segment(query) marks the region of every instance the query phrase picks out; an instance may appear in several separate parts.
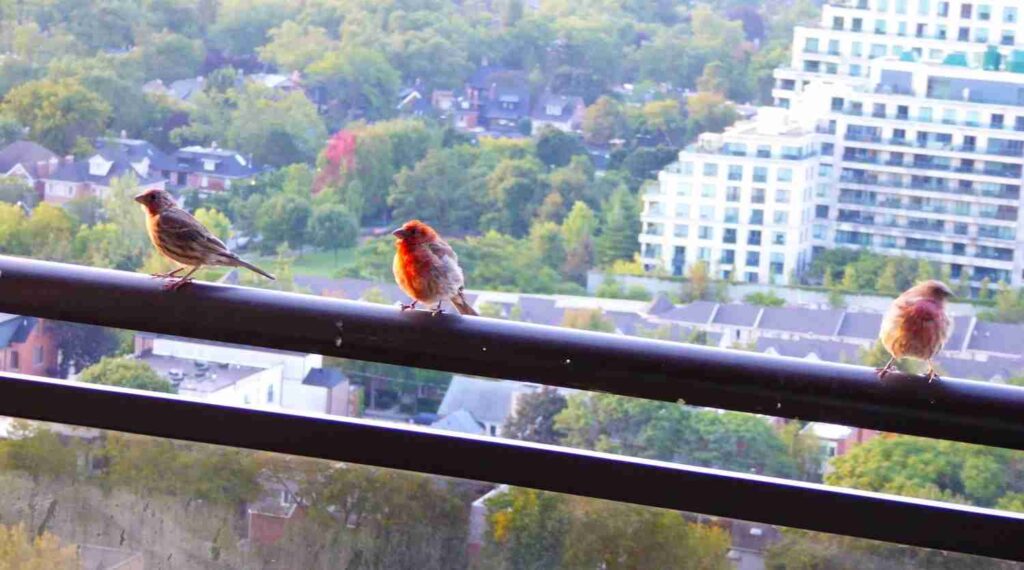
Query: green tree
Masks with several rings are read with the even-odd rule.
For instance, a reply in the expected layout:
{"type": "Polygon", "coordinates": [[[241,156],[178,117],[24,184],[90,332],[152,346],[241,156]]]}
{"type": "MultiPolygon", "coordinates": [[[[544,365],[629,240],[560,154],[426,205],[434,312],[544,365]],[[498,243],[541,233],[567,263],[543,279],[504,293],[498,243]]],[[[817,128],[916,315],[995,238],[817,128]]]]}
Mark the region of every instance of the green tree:
{"type": "Polygon", "coordinates": [[[329,51],[321,58],[308,66],[307,70],[311,84],[323,89],[332,123],[339,125],[362,113],[369,119],[379,119],[391,116],[401,80],[400,74],[380,52],[360,46],[349,46],[344,49],[329,51]]]}
{"type": "Polygon", "coordinates": [[[426,220],[443,231],[456,232],[469,232],[476,231],[485,208],[481,201],[484,191],[484,183],[476,167],[477,152],[467,145],[453,148],[432,149],[413,168],[401,170],[396,177],[388,195],[388,204],[392,211],[392,215],[396,220],[421,219],[426,220]]]}
{"type": "Polygon", "coordinates": [[[77,466],[76,450],[62,442],[59,435],[37,423],[20,420],[16,420],[11,426],[9,438],[0,445],[0,459],[4,468],[22,471],[30,476],[37,485],[42,481],[48,481],[75,478],[77,466]]]}
{"type": "Polygon", "coordinates": [[[283,194],[278,194],[266,200],[261,207],[257,219],[257,227],[263,239],[260,244],[263,251],[272,251],[280,245],[286,243],[295,247],[300,247],[307,242],[307,232],[312,211],[311,201],[307,198],[303,199],[283,194]]]}
{"type": "Polygon", "coordinates": [[[648,103],[642,107],[641,112],[645,126],[649,130],[660,135],[669,146],[676,146],[682,139],[686,128],[685,121],[678,102],[674,100],[662,100],[648,103]]]}
{"type": "Polygon", "coordinates": [[[33,187],[24,182],[22,179],[15,177],[6,177],[0,176],[0,201],[10,204],[16,204],[20,203],[28,207],[34,206],[38,199],[38,195],[33,187]]]}
{"type": "Polygon", "coordinates": [[[358,237],[359,227],[357,218],[343,206],[339,204],[325,204],[315,206],[309,219],[308,235],[315,246],[333,251],[337,262],[337,249],[355,246],[358,237]]]}
{"type": "Polygon", "coordinates": [[[980,281],[979,288],[978,299],[982,301],[986,301],[990,299],[992,294],[991,287],[991,280],[987,276],[980,281]]]}
{"type": "Polygon", "coordinates": [[[615,326],[613,322],[605,317],[600,309],[573,309],[565,311],[561,326],[571,328],[601,332],[615,332],[615,326]]]}
{"type": "Polygon", "coordinates": [[[496,207],[484,214],[481,220],[481,226],[519,237],[527,233],[533,215],[547,191],[542,175],[540,163],[533,159],[507,159],[501,161],[487,178],[487,195],[496,207]]]}
{"type": "Polygon", "coordinates": [[[214,47],[233,57],[244,57],[254,54],[259,47],[267,43],[267,39],[271,29],[289,18],[298,9],[294,4],[277,0],[221,0],[216,8],[216,20],[209,32],[211,42],[214,47]]]}
{"type": "Polygon", "coordinates": [[[780,307],[785,305],[785,299],[781,298],[773,291],[766,292],[753,292],[743,297],[744,302],[755,305],[770,307],[780,307]]]}
{"type": "Polygon", "coordinates": [[[516,401],[516,407],[513,414],[508,420],[502,430],[503,437],[549,444],[558,444],[563,434],[555,425],[555,418],[567,405],[565,397],[555,389],[550,387],[543,387],[538,391],[521,395],[516,401]]]}
{"type": "Polygon", "coordinates": [[[916,282],[921,282],[933,279],[936,277],[936,273],[934,265],[927,260],[921,259],[918,263],[915,279],[916,282]]]}
{"type": "Polygon", "coordinates": [[[603,221],[601,232],[595,243],[596,260],[600,266],[607,267],[617,260],[627,260],[632,259],[638,248],[636,236],[640,233],[640,225],[639,206],[636,198],[624,187],[619,187],[612,195],[602,209],[603,221]]]}
{"type": "Polygon", "coordinates": [[[166,83],[182,79],[195,77],[202,67],[205,57],[205,50],[203,45],[200,41],[191,39],[175,33],[164,32],[154,34],[148,38],[141,47],[140,56],[146,79],[160,79],[166,83]]]}
{"type": "Polygon", "coordinates": [[[278,167],[301,162],[313,162],[327,137],[327,132],[315,106],[301,93],[295,92],[282,96],[277,96],[270,90],[251,83],[239,95],[237,108],[231,115],[227,138],[231,145],[244,153],[251,154],[255,163],[278,167]]]}
{"type": "Polygon", "coordinates": [[[887,261],[884,269],[878,280],[876,287],[877,292],[881,294],[898,294],[900,291],[897,284],[898,274],[899,269],[894,259],[887,261]]]}
{"type": "Polygon", "coordinates": [[[231,224],[229,219],[224,214],[213,208],[200,208],[194,211],[194,217],[217,237],[223,241],[229,240],[231,234],[231,224]]]}
{"type": "Polygon", "coordinates": [[[560,225],[549,221],[535,222],[531,227],[528,239],[530,251],[538,255],[541,262],[548,267],[558,269],[565,260],[565,245],[560,225]]]}
{"type": "Polygon", "coordinates": [[[687,102],[688,129],[691,134],[698,134],[704,132],[720,132],[733,123],[738,119],[738,115],[732,105],[720,94],[704,92],[699,92],[688,97],[687,102]]]}
{"type": "Polygon", "coordinates": [[[612,140],[618,138],[625,138],[627,125],[625,114],[620,103],[609,97],[603,96],[585,110],[582,125],[584,139],[589,143],[602,145],[607,144],[612,140]]]}
{"type": "Polygon", "coordinates": [[[70,257],[74,235],[74,220],[61,207],[48,203],[43,203],[38,206],[24,224],[23,229],[23,236],[33,257],[57,261],[67,261],[70,257]]]}
{"type": "Polygon", "coordinates": [[[984,311],[978,313],[978,319],[998,322],[1017,323],[1024,322],[1024,296],[1022,296],[1021,290],[1013,290],[1006,283],[1001,281],[998,285],[994,300],[995,304],[994,310],[984,311]]]}
{"type": "Polygon", "coordinates": [[[80,568],[80,561],[75,545],[63,546],[60,538],[48,531],[34,536],[27,531],[22,523],[14,526],[0,525],[0,558],[6,567],[33,570],[37,569],[58,570],[75,570],[80,568]]]}
{"type": "Polygon", "coordinates": [[[115,330],[92,325],[57,321],[53,323],[60,352],[59,373],[61,377],[65,378],[74,371],[80,371],[100,361],[103,357],[113,355],[119,348],[121,340],[115,330]]]}
{"type": "Polygon", "coordinates": [[[145,362],[129,359],[104,357],[97,363],[90,366],[82,371],[79,380],[83,382],[130,388],[134,389],[169,393],[174,391],[173,386],[166,380],[160,376],[145,362]]]}
{"type": "Polygon", "coordinates": [[[58,153],[67,154],[73,149],[77,141],[82,138],[89,139],[101,133],[111,116],[111,108],[102,99],[75,80],[66,79],[57,81],[45,80],[30,81],[14,88],[7,94],[0,108],[0,113],[16,117],[28,127],[30,138],[58,153]]]}
{"type": "Polygon", "coordinates": [[[577,136],[554,128],[548,127],[541,131],[536,140],[536,154],[538,159],[550,168],[566,166],[574,156],[584,154],[585,149],[577,136]]]}
{"type": "Polygon", "coordinates": [[[499,494],[487,501],[488,517],[488,533],[484,556],[492,556],[506,562],[502,565],[512,569],[552,568],[560,567],[564,548],[565,535],[568,529],[569,521],[564,496],[530,489],[512,488],[507,492],[499,494]],[[492,549],[499,552],[495,555],[489,554],[492,549]]]}
{"type": "Polygon", "coordinates": [[[17,205],[2,203],[0,207],[0,251],[7,254],[18,254],[23,252],[29,247],[24,230],[26,219],[25,211],[17,205]]]}
{"type": "Polygon", "coordinates": [[[335,42],[330,38],[324,28],[317,26],[300,24],[289,20],[270,30],[268,34],[271,41],[258,49],[260,59],[272,64],[285,71],[304,70],[311,64],[336,48],[335,42]]]}

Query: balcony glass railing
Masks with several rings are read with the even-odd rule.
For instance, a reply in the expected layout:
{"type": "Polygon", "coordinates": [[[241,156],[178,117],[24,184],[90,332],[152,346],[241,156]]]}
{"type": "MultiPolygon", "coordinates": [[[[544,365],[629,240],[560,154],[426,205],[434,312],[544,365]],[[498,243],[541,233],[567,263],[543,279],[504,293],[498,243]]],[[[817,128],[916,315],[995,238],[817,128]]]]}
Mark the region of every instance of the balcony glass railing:
{"type": "MultiPolygon", "coordinates": [[[[831,549],[858,567],[903,566],[924,555],[964,568],[980,563],[965,556],[790,531],[790,527],[1017,560],[1024,558],[1014,542],[990,538],[1024,533],[1024,514],[862,491],[793,479],[797,464],[764,460],[764,437],[775,438],[765,414],[1019,449],[1024,446],[1024,389],[943,377],[940,387],[900,373],[882,384],[871,369],[479,317],[461,317],[320,297],[197,283],[181,293],[169,293],[148,276],[0,257],[0,310],[168,335],[178,347],[189,337],[210,338],[220,350],[229,342],[265,347],[277,359],[324,354],[351,363],[356,359],[456,373],[529,380],[521,388],[536,395],[537,382],[565,389],[572,411],[602,414],[575,426],[558,422],[581,440],[559,439],[557,445],[509,439],[475,421],[434,427],[289,410],[278,406],[211,403],[186,397],[0,373],[0,414],[95,429],[85,432],[35,424],[7,429],[0,469],[9,501],[29,501],[39,509],[12,507],[3,524],[35,514],[30,529],[52,541],[50,529],[77,541],[95,539],[101,551],[124,550],[186,567],[423,568],[515,567],[510,561],[532,561],[529,567],[724,567],[751,546],[751,536],[766,538],[756,549],[771,567],[790,566],[792,549],[828,556],[831,549]],[[708,430],[715,426],[736,428],[724,441],[708,430]],[[80,514],[89,523],[78,528],[67,521],[80,514]],[[721,408],[757,414],[722,413],[697,407],[721,408]],[[483,435],[456,433],[461,425],[483,435]],[[883,518],[904,524],[873,524],[883,518]]],[[[368,406],[386,413],[411,404],[394,397],[368,406]]],[[[462,376],[459,384],[492,384],[507,396],[507,383],[462,376]]],[[[801,465],[819,479],[821,464],[813,458],[801,465]]],[[[88,549],[71,547],[60,554],[71,558],[88,549]]],[[[378,381],[381,368],[372,366],[367,377],[378,381]]],[[[164,349],[136,342],[137,351],[164,349]]],[[[789,445],[766,447],[787,454],[789,445]]]]}

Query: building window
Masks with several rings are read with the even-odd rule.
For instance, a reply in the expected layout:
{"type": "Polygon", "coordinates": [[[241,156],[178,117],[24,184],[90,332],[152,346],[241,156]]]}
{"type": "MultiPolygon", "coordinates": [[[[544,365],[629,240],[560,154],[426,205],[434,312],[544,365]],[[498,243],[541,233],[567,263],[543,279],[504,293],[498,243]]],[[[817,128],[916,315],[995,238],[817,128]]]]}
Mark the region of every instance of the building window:
{"type": "Polygon", "coordinates": [[[988,43],[988,30],[984,28],[978,28],[975,33],[975,41],[979,43],[988,43]]]}
{"type": "Polygon", "coordinates": [[[819,42],[818,38],[808,37],[810,38],[806,38],[805,42],[804,53],[818,53],[819,46],[819,42]]]}
{"type": "Polygon", "coordinates": [[[772,244],[777,245],[784,246],[786,241],[785,233],[781,232],[774,232],[772,238],[772,244]]]}
{"type": "Polygon", "coordinates": [[[777,170],[777,181],[782,182],[792,182],[792,169],[783,167],[777,170]]]}
{"type": "Polygon", "coordinates": [[[743,167],[740,165],[729,165],[728,170],[728,180],[733,181],[741,181],[743,177],[743,167]]]}
{"type": "Polygon", "coordinates": [[[764,188],[752,188],[751,202],[755,204],[761,204],[765,203],[765,198],[766,192],[764,188]]]}
{"type": "Polygon", "coordinates": [[[972,4],[963,4],[961,7],[961,18],[970,19],[972,16],[972,4]]]}
{"type": "Polygon", "coordinates": [[[735,244],[737,240],[737,230],[733,228],[725,228],[723,235],[723,243],[731,244],[735,244]]]}
{"type": "Polygon", "coordinates": [[[760,230],[751,230],[748,234],[748,238],[747,245],[761,246],[762,235],[760,230]]]}
{"type": "Polygon", "coordinates": [[[703,175],[709,177],[713,177],[717,176],[718,172],[718,167],[717,163],[704,163],[703,168],[703,175]]]}
{"type": "Polygon", "coordinates": [[[702,247],[698,249],[698,259],[702,261],[709,262],[711,261],[711,249],[706,247],[702,247]]]}
{"type": "Polygon", "coordinates": [[[739,202],[740,200],[741,192],[739,187],[727,187],[726,200],[728,202],[739,202]]]}
{"type": "Polygon", "coordinates": [[[685,162],[681,162],[680,165],[681,173],[685,175],[692,175],[694,172],[694,163],[689,161],[685,162]]]}
{"type": "Polygon", "coordinates": [[[780,188],[775,190],[775,195],[776,199],[775,200],[776,203],[788,203],[790,200],[789,190],[780,188]]]}
{"type": "Polygon", "coordinates": [[[702,187],[701,196],[704,198],[715,198],[716,192],[716,186],[713,184],[703,184],[702,187]]]}
{"type": "Polygon", "coordinates": [[[774,224],[779,225],[784,225],[788,224],[788,213],[784,211],[776,211],[774,213],[773,220],[774,224]]]}
{"type": "Polygon", "coordinates": [[[10,368],[13,370],[18,370],[20,367],[20,359],[18,351],[12,350],[10,354],[10,368]]]}
{"type": "Polygon", "coordinates": [[[1003,14],[1003,21],[1006,23],[1016,23],[1017,19],[1018,9],[1015,7],[1005,7],[1003,14]]]}
{"type": "Polygon", "coordinates": [[[763,183],[767,181],[767,173],[768,171],[766,167],[755,167],[753,174],[753,181],[756,183],[763,183]]]}
{"type": "Polygon", "coordinates": [[[739,217],[739,209],[734,207],[730,207],[725,209],[724,219],[724,223],[738,223],[739,217]]]}
{"type": "Polygon", "coordinates": [[[815,217],[819,219],[827,219],[829,216],[829,206],[819,205],[815,207],[815,217]]]}
{"type": "Polygon", "coordinates": [[[1015,35],[1013,31],[1003,31],[1001,37],[1000,44],[1006,46],[1013,46],[1015,43],[1015,35]]]}
{"type": "Polygon", "coordinates": [[[713,240],[713,228],[709,226],[699,226],[699,239],[706,240],[713,240]]]}
{"type": "Polygon", "coordinates": [[[715,210],[714,206],[701,206],[699,212],[699,219],[702,221],[713,221],[715,214],[715,210]]]}
{"type": "Polygon", "coordinates": [[[675,208],[675,217],[683,219],[690,219],[690,208],[688,204],[677,204],[675,208]]]}
{"type": "Polygon", "coordinates": [[[33,349],[33,363],[35,366],[39,366],[43,364],[44,358],[44,347],[40,346],[33,349]]]}
{"type": "Polygon", "coordinates": [[[676,191],[677,196],[688,197],[690,194],[692,187],[691,183],[681,182],[677,184],[676,191]]]}
{"type": "Polygon", "coordinates": [[[762,225],[764,220],[764,211],[760,209],[755,209],[751,211],[749,223],[753,225],[762,225]]]}
{"type": "Polygon", "coordinates": [[[750,267],[755,267],[759,266],[760,262],[760,256],[759,252],[747,252],[746,257],[746,265],[750,267]]]}
{"type": "Polygon", "coordinates": [[[978,6],[978,19],[984,21],[989,21],[991,18],[991,6],[982,4],[978,6]]]}
{"type": "Polygon", "coordinates": [[[274,401],[274,387],[272,384],[267,386],[267,402],[269,403],[273,403],[274,401]]]}
{"type": "Polygon", "coordinates": [[[732,265],[735,261],[735,254],[734,250],[726,249],[722,251],[720,263],[727,265],[732,265]]]}
{"type": "Polygon", "coordinates": [[[958,41],[964,42],[969,41],[969,27],[960,27],[958,31],[958,41]]]}
{"type": "Polygon", "coordinates": [[[862,57],[863,53],[863,49],[862,42],[853,42],[851,46],[851,52],[854,57],[862,57]]]}
{"type": "Polygon", "coordinates": [[[688,226],[680,224],[674,226],[673,233],[674,237],[679,238],[688,238],[688,226]]]}

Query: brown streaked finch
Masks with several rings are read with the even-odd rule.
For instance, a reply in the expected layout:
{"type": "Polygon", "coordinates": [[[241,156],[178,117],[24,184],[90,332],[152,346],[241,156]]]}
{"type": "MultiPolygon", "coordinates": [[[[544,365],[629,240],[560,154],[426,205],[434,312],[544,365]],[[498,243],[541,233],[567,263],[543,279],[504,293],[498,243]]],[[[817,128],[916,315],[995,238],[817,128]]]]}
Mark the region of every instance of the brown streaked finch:
{"type": "Polygon", "coordinates": [[[271,280],[276,279],[273,275],[242,259],[228,249],[226,245],[186,211],[178,207],[169,193],[159,189],[150,189],[134,197],[135,201],[142,205],[147,217],[146,222],[147,232],[154,246],[162,255],[184,266],[164,274],[156,274],[155,277],[172,278],[187,267],[192,267],[189,272],[175,281],[168,284],[165,288],[175,290],[191,282],[191,276],[204,265],[238,267],[247,268],[271,280]]]}
{"type": "Polygon", "coordinates": [[[910,288],[894,300],[883,319],[880,332],[880,340],[892,357],[884,367],[877,370],[880,378],[884,378],[892,369],[897,359],[908,357],[924,361],[928,364],[927,375],[929,382],[938,378],[932,360],[941,350],[952,333],[953,323],[945,310],[945,301],[954,295],[947,285],[939,281],[929,280],[910,288]]]}
{"type": "Polygon", "coordinates": [[[409,305],[402,304],[402,310],[413,309],[418,302],[433,306],[433,315],[441,314],[443,301],[447,298],[460,314],[476,316],[478,314],[467,301],[463,293],[464,285],[464,275],[454,251],[430,226],[418,220],[411,220],[391,233],[397,238],[393,269],[397,284],[413,300],[409,305]]]}

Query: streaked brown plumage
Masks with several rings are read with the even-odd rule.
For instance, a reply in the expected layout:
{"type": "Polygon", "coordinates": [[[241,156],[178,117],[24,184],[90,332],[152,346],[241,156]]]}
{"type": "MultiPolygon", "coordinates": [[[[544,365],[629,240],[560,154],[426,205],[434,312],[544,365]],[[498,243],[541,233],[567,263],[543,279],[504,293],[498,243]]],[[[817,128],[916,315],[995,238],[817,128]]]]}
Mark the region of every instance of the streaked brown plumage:
{"type": "Polygon", "coordinates": [[[895,299],[883,319],[879,338],[892,357],[885,367],[878,370],[880,379],[891,371],[896,359],[908,357],[926,361],[928,365],[928,381],[938,378],[932,360],[941,350],[952,332],[953,323],[945,311],[945,300],[953,295],[949,287],[940,281],[930,280],[914,286],[895,299]]]}
{"type": "Polygon", "coordinates": [[[392,233],[397,239],[393,270],[396,281],[400,288],[413,299],[412,303],[402,306],[403,310],[414,308],[418,301],[433,306],[434,315],[441,313],[444,300],[448,299],[460,314],[477,316],[477,313],[467,301],[463,293],[464,275],[454,251],[430,226],[418,220],[411,220],[392,233]]]}
{"type": "Polygon", "coordinates": [[[244,267],[272,280],[274,276],[243,260],[228,249],[226,245],[186,211],[178,207],[169,193],[163,190],[151,189],[136,196],[134,200],[141,204],[147,216],[146,223],[147,231],[152,243],[162,255],[185,266],[164,274],[159,274],[154,276],[168,278],[174,276],[187,267],[191,267],[190,271],[182,277],[168,284],[167,289],[177,289],[192,281],[190,277],[204,265],[244,267]]]}

